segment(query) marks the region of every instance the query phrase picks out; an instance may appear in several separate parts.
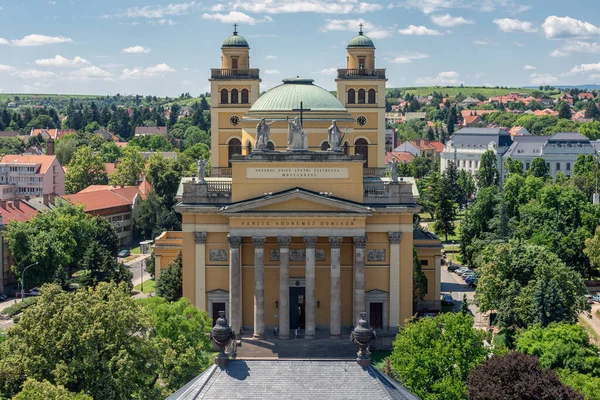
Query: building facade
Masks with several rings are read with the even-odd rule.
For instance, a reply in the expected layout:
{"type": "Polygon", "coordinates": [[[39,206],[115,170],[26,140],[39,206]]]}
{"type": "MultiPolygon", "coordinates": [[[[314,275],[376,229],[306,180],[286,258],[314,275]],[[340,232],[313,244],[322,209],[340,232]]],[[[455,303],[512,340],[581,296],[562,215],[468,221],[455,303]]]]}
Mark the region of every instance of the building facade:
{"type": "MultiPolygon", "coordinates": [[[[337,98],[308,79],[293,78],[259,96],[259,70],[249,68],[249,43],[236,32],[223,43],[222,69],[212,70],[212,173],[207,179],[187,178],[182,179],[181,201],[175,208],[182,216],[182,232],[167,232],[156,239],[154,249],[157,278],[181,249],[183,257],[183,294],[215,320],[219,311],[225,311],[235,331],[249,330],[260,339],[266,330],[278,326],[280,338],[289,338],[291,330],[301,327],[307,338],[314,338],[317,327],[329,330],[331,337],[338,338],[343,328],[355,325],[360,312],[366,312],[371,326],[380,329],[395,329],[413,314],[413,216],[421,209],[416,205],[414,183],[385,177],[385,70],[375,68],[375,46],[362,31],[348,45],[347,68],[337,70],[337,98]],[[268,146],[257,151],[257,124],[263,119],[271,126],[268,146]],[[343,134],[339,151],[330,150],[328,130],[334,119],[343,134]],[[301,122],[305,146],[302,150],[294,147],[290,121],[301,122]]],[[[417,251],[427,265],[428,291],[425,299],[433,307],[439,306],[441,243],[436,236],[419,237],[417,251]]]]}
{"type": "Polygon", "coordinates": [[[0,200],[6,200],[18,198],[34,197],[52,194],[61,195],[65,193],[65,173],[56,156],[52,155],[5,155],[0,160],[0,200]]]}

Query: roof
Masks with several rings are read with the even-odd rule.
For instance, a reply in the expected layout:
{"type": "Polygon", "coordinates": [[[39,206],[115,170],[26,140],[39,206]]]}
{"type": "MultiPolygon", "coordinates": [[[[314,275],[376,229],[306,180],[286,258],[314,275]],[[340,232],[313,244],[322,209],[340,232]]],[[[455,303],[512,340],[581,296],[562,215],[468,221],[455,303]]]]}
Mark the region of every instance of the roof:
{"type": "Polygon", "coordinates": [[[110,162],[112,163],[104,163],[105,169],[108,177],[109,176],[110,176],[116,171],[118,163],[114,162],[110,162]]]}
{"type": "Polygon", "coordinates": [[[246,39],[234,32],[233,34],[224,40],[222,47],[240,47],[249,48],[249,45],[246,39]]]}
{"type": "Polygon", "coordinates": [[[15,137],[19,135],[19,132],[17,131],[0,131],[0,137],[15,137]]]}
{"type": "Polygon", "coordinates": [[[162,135],[166,136],[167,134],[167,127],[165,126],[145,127],[147,126],[137,126],[135,129],[135,135],[162,135]]]}
{"type": "Polygon", "coordinates": [[[220,399],[316,399],[345,400],[379,399],[416,400],[417,398],[401,385],[386,376],[372,366],[363,369],[355,360],[230,360],[223,369],[213,365],[174,394],[167,400],[220,399]]]}
{"type": "Polygon", "coordinates": [[[464,121],[465,125],[469,125],[471,124],[483,122],[480,116],[476,115],[473,116],[469,115],[464,118],[464,121]]]}
{"type": "Polygon", "coordinates": [[[269,90],[260,97],[250,108],[249,113],[260,111],[291,111],[299,108],[302,101],[303,108],[313,111],[346,111],[345,107],[335,96],[325,89],[313,84],[314,79],[294,78],[284,79],[282,84],[269,90]]]}
{"type": "Polygon", "coordinates": [[[361,31],[358,35],[351,39],[348,44],[347,48],[375,48],[373,41],[361,31]]]}
{"type": "Polygon", "coordinates": [[[40,169],[37,173],[43,174],[46,173],[52,164],[56,160],[56,156],[52,155],[4,155],[0,160],[0,164],[41,164],[40,169]]]}
{"type": "Polygon", "coordinates": [[[397,160],[398,162],[405,163],[409,163],[413,161],[415,156],[411,153],[407,152],[399,152],[393,151],[395,152],[386,152],[385,155],[385,162],[386,164],[394,160],[397,160]]]}
{"type": "Polygon", "coordinates": [[[88,187],[77,193],[69,195],[61,196],[66,200],[74,204],[80,204],[84,205],[84,211],[88,212],[101,210],[121,206],[132,205],[137,195],[144,200],[147,194],[148,184],[144,184],[144,186],[140,185],[142,187],[134,186],[116,187],[108,185],[93,185],[88,187]]]}
{"type": "Polygon", "coordinates": [[[461,103],[473,104],[477,104],[481,102],[479,99],[475,99],[471,97],[466,97],[461,103]]]}
{"type": "Polygon", "coordinates": [[[559,132],[550,137],[548,140],[549,143],[556,142],[575,142],[588,143],[591,141],[587,137],[579,133],[575,132],[559,132]]]}
{"type": "Polygon", "coordinates": [[[419,229],[414,229],[413,232],[413,240],[427,240],[440,241],[441,243],[441,239],[433,233],[419,229]]]}
{"type": "Polygon", "coordinates": [[[513,139],[513,143],[506,153],[506,157],[515,157],[524,156],[541,157],[541,147],[545,144],[549,137],[550,136],[527,135],[529,136],[515,136],[513,139]]]}
{"type": "Polygon", "coordinates": [[[5,225],[12,221],[28,221],[36,215],[37,211],[34,207],[32,207],[24,201],[9,201],[5,202],[0,200],[0,213],[2,217],[2,221],[5,225]]]}
{"type": "Polygon", "coordinates": [[[456,132],[452,138],[452,142],[454,146],[463,147],[467,147],[471,146],[476,147],[486,147],[490,142],[494,142],[499,147],[509,147],[512,143],[510,133],[503,129],[499,128],[462,128],[456,132]]]}
{"type": "Polygon", "coordinates": [[[57,203],[56,202],[56,197],[52,197],[47,194],[39,197],[34,197],[28,200],[27,199],[27,204],[38,211],[45,212],[43,211],[48,211],[56,207],[57,203]],[[44,201],[45,197],[47,200],[47,205],[44,201]]]}
{"type": "Polygon", "coordinates": [[[441,153],[444,149],[444,145],[442,142],[436,141],[430,141],[429,144],[434,147],[435,151],[439,153],[441,153]]]}
{"type": "Polygon", "coordinates": [[[478,110],[471,109],[467,110],[461,110],[461,115],[463,119],[471,115],[482,115],[494,113],[499,112],[498,110],[478,110]]]}

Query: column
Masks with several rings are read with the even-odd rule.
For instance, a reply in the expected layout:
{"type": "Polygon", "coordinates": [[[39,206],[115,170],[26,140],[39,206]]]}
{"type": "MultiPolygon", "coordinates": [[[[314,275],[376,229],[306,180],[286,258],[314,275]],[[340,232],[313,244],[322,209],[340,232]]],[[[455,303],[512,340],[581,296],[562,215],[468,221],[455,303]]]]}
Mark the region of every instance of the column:
{"type": "Polygon", "coordinates": [[[236,335],[241,334],[242,320],[242,305],[241,266],[241,260],[240,247],[242,239],[241,237],[228,235],[227,238],[230,248],[229,284],[229,297],[230,313],[229,322],[236,335]]]}
{"type": "Polygon", "coordinates": [[[434,257],[435,261],[435,270],[434,295],[434,299],[436,303],[439,303],[441,294],[441,268],[442,270],[441,261],[441,255],[437,255],[434,257]]]}
{"type": "Polygon", "coordinates": [[[317,236],[309,236],[304,238],[306,249],[305,283],[305,294],[306,298],[305,305],[305,339],[316,339],[316,287],[315,254],[315,245],[317,240],[317,236]]]}
{"type": "MultiPolygon", "coordinates": [[[[401,266],[400,257],[400,243],[402,235],[402,232],[388,232],[390,251],[390,327],[396,329],[400,323],[400,264],[401,266]]],[[[412,281],[410,285],[412,292],[412,281]]]]}
{"type": "Polygon", "coordinates": [[[205,251],[205,246],[207,234],[206,232],[193,232],[195,244],[195,304],[198,309],[208,311],[206,307],[206,287],[205,270],[206,266],[205,251]]]}
{"type": "Polygon", "coordinates": [[[364,271],[365,267],[365,249],[367,238],[366,234],[365,236],[353,237],[355,251],[354,258],[354,297],[354,320],[353,324],[355,327],[360,319],[360,312],[366,312],[365,293],[365,275],[364,271]]]}
{"type": "Polygon", "coordinates": [[[289,248],[291,241],[291,237],[278,237],[278,240],[280,248],[280,264],[279,287],[279,339],[289,339],[290,322],[289,293],[289,248]]]}
{"type": "Polygon", "coordinates": [[[341,339],[341,293],[340,278],[341,274],[340,263],[340,248],[343,238],[339,236],[333,236],[329,238],[331,250],[330,286],[330,339],[341,339]]]}
{"type": "Polygon", "coordinates": [[[254,332],[253,337],[256,339],[264,339],[265,324],[264,317],[264,248],[266,237],[253,237],[254,249],[254,332]]]}

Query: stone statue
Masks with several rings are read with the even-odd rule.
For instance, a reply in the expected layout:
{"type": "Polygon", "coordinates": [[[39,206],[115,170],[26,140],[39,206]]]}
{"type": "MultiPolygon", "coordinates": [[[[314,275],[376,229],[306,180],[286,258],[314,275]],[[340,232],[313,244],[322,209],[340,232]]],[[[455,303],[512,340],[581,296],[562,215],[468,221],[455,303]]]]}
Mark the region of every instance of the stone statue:
{"type": "Polygon", "coordinates": [[[330,146],[329,150],[334,151],[341,151],[342,142],[346,134],[347,128],[342,132],[338,126],[335,120],[333,120],[331,125],[328,129],[328,141],[330,146]]]}
{"type": "Polygon", "coordinates": [[[205,179],[204,179],[206,175],[206,166],[207,162],[203,159],[201,158],[196,162],[197,172],[197,177],[199,181],[199,183],[204,184],[206,183],[205,179]]]}
{"type": "Polygon", "coordinates": [[[398,181],[398,161],[395,159],[389,163],[390,167],[390,169],[391,181],[397,183],[398,181]]]}
{"type": "Polygon", "coordinates": [[[307,135],[297,117],[292,121],[288,123],[288,150],[308,150],[307,141],[306,135],[307,135]]]}
{"type": "Polygon", "coordinates": [[[263,151],[267,150],[267,146],[269,142],[270,138],[270,127],[275,121],[270,122],[272,123],[267,123],[263,117],[257,125],[256,130],[256,140],[255,151],[263,151]]]}

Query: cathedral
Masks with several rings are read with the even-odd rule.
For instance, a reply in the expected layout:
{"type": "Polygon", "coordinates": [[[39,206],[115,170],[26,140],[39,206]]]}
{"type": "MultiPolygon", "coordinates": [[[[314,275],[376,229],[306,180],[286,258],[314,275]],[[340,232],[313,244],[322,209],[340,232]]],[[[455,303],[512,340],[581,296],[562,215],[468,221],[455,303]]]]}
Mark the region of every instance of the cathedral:
{"type": "Polygon", "coordinates": [[[368,324],[375,329],[392,331],[413,315],[413,252],[415,248],[427,280],[427,291],[420,307],[439,309],[442,242],[434,235],[413,228],[413,216],[421,210],[416,203],[419,195],[414,180],[400,177],[385,165],[385,111],[386,71],[375,67],[375,45],[361,30],[347,45],[347,68],[337,70],[336,95],[314,84],[311,78],[291,77],[261,95],[259,69],[250,66],[250,45],[236,30],[223,42],[220,68],[211,69],[211,165],[199,160],[197,176],[182,179],[176,209],[182,216],[182,232],[164,232],[154,244],[156,277],[181,250],[183,258],[183,295],[215,321],[223,310],[234,331],[249,333],[260,340],[268,332],[276,331],[280,339],[288,339],[298,327],[307,339],[315,338],[316,329],[338,339],[344,330],[356,325],[361,312],[366,312],[368,324]]]}

